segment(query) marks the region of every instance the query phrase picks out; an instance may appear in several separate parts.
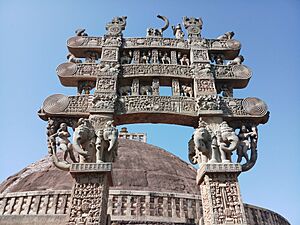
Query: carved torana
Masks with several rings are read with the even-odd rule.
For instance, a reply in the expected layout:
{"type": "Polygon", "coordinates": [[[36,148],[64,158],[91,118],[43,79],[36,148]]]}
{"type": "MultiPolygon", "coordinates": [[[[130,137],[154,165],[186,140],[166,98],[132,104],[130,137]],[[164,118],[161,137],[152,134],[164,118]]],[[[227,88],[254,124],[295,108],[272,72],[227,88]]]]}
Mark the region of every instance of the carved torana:
{"type": "Polygon", "coordinates": [[[250,170],[255,164],[258,157],[258,125],[266,123],[269,117],[267,105],[261,100],[255,97],[240,99],[234,97],[234,90],[246,87],[252,75],[251,70],[243,64],[245,59],[240,53],[241,43],[234,39],[234,32],[230,31],[212,39],[205,38],[202,32],[203,22],[200,17],[183,17],[183,25],[187,33],[186,38],[180,24],[172,26],[174,38],[164,37],[164,32],[169,26],[168,17],[157,15],[165,23],[161,28],[147,28],[146,37],[127,38],[122,35],[126,27],[127,16],[115,17],[106,26],[106,34],[102,37],[88,36],[84,29],[78,29],[75,36],[70,38],[67,43],[69,52],[67,61],[58,66],[57,73],[62,84],[78,88],[73,97],[57,94],[49,96],[44,102],[39,114],[41,118],[48,121],[47,133],[48,137],[48,151],[55,165],[59,168],[71,172],[76,180],[71,201],[71,211],[69,217],[69,224],[106,224],[106,215],[108,192],[108,178],[112,170],[101,171],[103,165],[114,161],[117,156],[118,142],[118,134],[117,125],[132,123],[164,123],[192,126],[195,130],[189,143],[189,158],[191,162],[200,166],[197,184],[200,185],[203,205],[203,218],[198,221],[201,225],[228,224],[246,224],[245,213],[240,194],[237,177],[240,172],[250,170]],[[168,87],[171,91],[171,96],[164,96],[161,87],[168,87]],[[63,152],[63,158],[57,157],[59,151],[63,152]],[[238,157],[231,157],[234,153],[238,157]],[[82,171],[72,171],[77,169],[82,171]]]}

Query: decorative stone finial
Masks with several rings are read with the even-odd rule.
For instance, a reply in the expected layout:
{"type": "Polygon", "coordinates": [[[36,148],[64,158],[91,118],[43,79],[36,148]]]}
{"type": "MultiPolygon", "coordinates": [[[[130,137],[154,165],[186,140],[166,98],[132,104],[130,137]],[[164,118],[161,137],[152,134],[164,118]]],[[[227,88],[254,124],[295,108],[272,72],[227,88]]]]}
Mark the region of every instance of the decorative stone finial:
{"type": "Polygon", "coordinates": [[[165,31],[169,26],[169,21],[166,16],[157,15],[158,18],[163,20],[165,23],[165,25],[161,28],[160,29],[154,28],[148,28],[147,31],[147,37],[163,37],[163,31],[165,31]]]}
{"type": "Polygon", "coordinates": [[[188,38],[191,39],[196,39],[201,38],[201,34],[203,22],[201,18],[199,17],[200,18],[191,17],[189,18],[185,16],[184,18],[183,16],[183,23],[185,28],[188,32],[188,38]]]}
{"type": "Polygon", "coordinates": [[[111,22],[107,23],[106,27],[107,33],[107,35],[115,36],[119,36],[122,35],[122,31],[125,30],[126,24],[126,22],[127,16],[123,16],[121,17],[114,17],[111,22]]]}

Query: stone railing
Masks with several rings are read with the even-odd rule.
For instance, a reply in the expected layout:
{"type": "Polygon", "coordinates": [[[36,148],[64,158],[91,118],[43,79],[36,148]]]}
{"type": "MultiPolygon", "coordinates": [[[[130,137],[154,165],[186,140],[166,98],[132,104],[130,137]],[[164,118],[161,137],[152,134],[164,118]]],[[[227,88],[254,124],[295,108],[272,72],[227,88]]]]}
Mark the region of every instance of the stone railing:
{"type": "MultiPolygon", "coordinates": [[[[111,216],[111,221],[122,224],[141,223],[149,224],[153,223],[178,224],[197,224],[202,215],[201,198],[199,195],[172,193],[141,191],[110,190],[108,206],[108,212],[111,216]]],[[[12,216],[16,219],[20,216],[44,216],[66,216],[70,207],[71,190],[65,190],[63,191],[38,191],[14,193],[9,193],[5,195],[0,195],[0,221],[4,222],[12,216]]],[[[246,216],[249,225],[291,225],[287,220],[275,212],[248,204],[244,204],[245,208],[246,216]]]]}

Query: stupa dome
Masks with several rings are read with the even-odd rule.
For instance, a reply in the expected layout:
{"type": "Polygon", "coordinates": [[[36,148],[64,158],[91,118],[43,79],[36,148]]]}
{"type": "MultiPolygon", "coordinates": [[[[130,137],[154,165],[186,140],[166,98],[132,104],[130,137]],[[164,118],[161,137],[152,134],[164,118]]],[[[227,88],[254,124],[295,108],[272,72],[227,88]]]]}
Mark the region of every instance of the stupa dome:
{"type": "MultiPolygon", "coordinates": [[[[202,215],[202,206],[200,192],[195,182],[196,176],[196,170],[190,165],[164,149],[142,142],[119,139],[118,159],[113,165],[113,180],[114,186],[110,188],[108,203],[108,213],[111,217],[113,224],[125,225],[130,224],[170,224],[192,225],[197,224],[202,215]]],[[[71,190],[73,183],[73,179],[69,173],[58,169],[53,165],[49,156],[33,163],[0,184],[0,224],[13,225],[42,225],[65,224],[71,203],[71,190]]],[[[275,225],[289,225],[287,220],[275,212],[248,204],[244,204],[248,223],[252,225],[270,224],[275,225]]]]}
{"type": "MultiPolygon", "coordinates": [[[[195,184],[196,171],[193,167],[174,155],[158,147],[142,142],[120,139],[119,142],[118,157],[115,163],[113,163],[113,180],[114,186],[110,189],[117,190],[132,190],[155,191],[168,191],[182,193],[199,194],[199,190],[195,184]]],[[[10,177],[0,185],[0,193],[20,192],[29,191],[62,190],[71,190],[73,183],[73,179],[69,173],[58,169],[53,165],[49,156],[48,156],[28,166],[16,174],[10,177]]]]}

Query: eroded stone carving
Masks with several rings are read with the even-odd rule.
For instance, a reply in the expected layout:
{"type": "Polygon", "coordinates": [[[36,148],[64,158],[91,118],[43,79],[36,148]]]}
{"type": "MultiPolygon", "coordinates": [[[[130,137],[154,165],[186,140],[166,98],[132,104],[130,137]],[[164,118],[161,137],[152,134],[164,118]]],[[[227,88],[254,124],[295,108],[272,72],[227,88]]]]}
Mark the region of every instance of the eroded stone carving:
{"type": "Polygon", "coordinates": [[[122,31],[125,29],[126,25],[126,21],[127,17],[125,16],[121,16],[123,17],[114,17],[111,22],[107,23],[106,27],[107,33],[107,35],[118,36],[118,35],[122,35],[122,31]]]}
{"type": "Polygon", "coordinates": [[[238,146],[239,142],[239,138],[238,137],[235,133],[233,128],[230,127],[226,121],[223,121],[220,125],[220,130],[217,137],[218,139],[218,144],[219,146],[221,159],[222,163],[229,163],[231,162],[231,158],[232,152],[236,150],[238,146]]]}
{"type": "Polygon", "coordinates": [[[235,33],[231,31],[229,32],[227,32],[222,35],[216,38],[219,40],[228,40],[232,39],[235,33]]]}
{"type": "Polygon", "coordinates": [[[184,32],[183,32],[180,24],[175,25],[177,26],[172,26],[173,33],[176,39],[184,40],[184,32]]]}
{"type": "Polygon", "coordinates": [[[237,56],[234,60],[228,62],[227,65],[241,65],[244,60],[244,57],[241,55],[237,56]]]}
{"type": "Polygon", "coordinates": [[[95,82],[93,81],[79,81],[78,84],[78,89],[77,89],[78,91],[77,92],[79,95],[83,93],[89,95],[91,90],[96,86],[95,82]]]}
{"type": "Polygon", "coordinates": [[[97,163],[106,162],[114,162],[115,159],[117,155],[118,137],[118,132],[117,128],[113,126],[113,121],[112,120],[108,121],[107,121],[105,126],[103,129],[99,129],[96,133],[97,134],[96,147],[97,150],[96,155],[96,161],[97,163]]]}
{"type": "Polygon", "coordinates": [[[220,101],[221,103],[219,96],[215,95],[204,95],[199,97],[196,99],[197,105],[196,103],[197,110],[220,110],[220,101]]]}
{"type": "Polygon", "coordinates": [[[69,53],[67,56],[68,61],[74,63],[82,63],[82,60],[76,58],[73,54],[69,53]]]}
{"type": "Polygon", "coordinates": [[[163,33],[165,29],[166,30],[169,26],[169,21],[165,16],[157,15],[158,18],[163,20],[165,23],[165,25],[161,28],[160,29],[154,28],[148,28],[147,31],[147,37],[163,37],[163,33]]]}
{"type": "Polygon", "coordinates": [[[77,29],[75,32],[76,36],[89,36],[87,35],[89,34],[85,33],[85,29],[81,28],[77,29]]]}
{"type": "Polygon", "coordinates": [[[80,118],[78,121],[78,126],[75,128],[73,136],[73,147],[76,152],[78,152],[79,156],[79,163],[91,163],[96,161],[95,157],[96,153],[95,141],[96,141],[95,131],[91,123],[88,119],[80,118]]]}
{"type": "Polygon", "coordinates": [[[201,18],[190,17],[190,18],[186,17],[183,17],[183,22],[185,29],[187,29],[188,34],[188,38],[191,39],[196,39],[201,38],[201,34],[203,22],[201,18]]]}
{"type": "Polygon", "coordinates": [[[193,164],[214,163],[231,163],[231,156],[233,151],[237,150],[239,139],[237,135],[235,134],[234,129],[229,126],[226,121],[219,123],[218,122],[208,123],[204,122],[200,117],[198,128],[195,130],[191,139],[189,142],[189,159],[193,164]]]}
{"type": "Polygon", "coordinates": [[[251,126],[251,129],[247,129],[246,125],[242,125],[242,127],[241,127],[238,135],[239,139],[239,144],[237,150],[238,159],[237,157],[237,163],[241,163],[244,157],[246,162],[242,165],[242,171],[246,171],[252,168],[256,162],[257,158],[257,144],[258,136],[257,127],[255,126],[251,126]],[[248,151],[249,150],[251,150],[251,154],[249,158],[248,151]]]}

